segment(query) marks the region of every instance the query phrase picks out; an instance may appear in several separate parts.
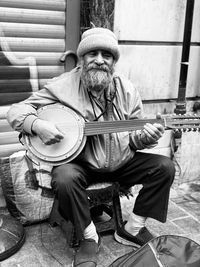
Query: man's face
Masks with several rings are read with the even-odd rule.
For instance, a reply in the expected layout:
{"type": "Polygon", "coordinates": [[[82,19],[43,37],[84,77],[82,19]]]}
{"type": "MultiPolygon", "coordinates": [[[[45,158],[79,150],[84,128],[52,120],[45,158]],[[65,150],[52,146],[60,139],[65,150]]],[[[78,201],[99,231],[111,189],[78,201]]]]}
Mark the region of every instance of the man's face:
{"type": "Polygon", "coordinates": [[[111,82],[112,80],[112,76],[114,69],[115,62],[113,57],[112,54],[104,50],[95,50],[89,52],[83,56],[83,62],[82,60],[83,67],[81,79],[83,83],[89,90],[93,91],[100,92],[107,88],[111,82]]]}

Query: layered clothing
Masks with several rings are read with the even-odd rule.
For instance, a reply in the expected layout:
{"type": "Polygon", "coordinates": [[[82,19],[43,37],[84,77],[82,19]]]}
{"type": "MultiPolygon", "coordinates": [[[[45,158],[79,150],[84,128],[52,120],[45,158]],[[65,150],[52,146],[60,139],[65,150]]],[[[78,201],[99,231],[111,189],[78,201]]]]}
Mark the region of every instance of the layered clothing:
{"type": "MultiPolygon", "coordinates": [[[[37,116],[37,109],[43,106],[53,104],[59,103],[74,110],[87,121],[104,121],[127,120],[132,120],[143,117],[142,101],[138,92],[130,81],[115,74],[109,88],[105,90],[103,101],[96,97],[81,84],[81,67],[77,67],[70,72],[65,73],[53,79],[44,86],[44,88],[37,92],[34,92],[33,95],[24,101],[13,105],[9,111],[7,117],[9,122],[14,129],[18,131],[33,134],[31,128],[33,122],[37,116]]],[[[124,132],[96,135],[88,137],[83,151],[78,155],[78,159],[82,161],[92,169],[103,172],[113,171],[127,163],[134,155],[136,150],[151,147],[143,143],[141,139],[140,131],[132,132],[124,131],[124,132]]]]}

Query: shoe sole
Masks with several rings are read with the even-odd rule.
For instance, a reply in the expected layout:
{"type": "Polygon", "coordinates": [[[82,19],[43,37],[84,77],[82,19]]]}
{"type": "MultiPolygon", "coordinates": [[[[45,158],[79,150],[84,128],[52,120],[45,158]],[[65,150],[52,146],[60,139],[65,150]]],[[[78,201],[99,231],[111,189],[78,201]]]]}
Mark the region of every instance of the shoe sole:
{"type": "Polygon", "coordinates": [[[115,240],[120,243],[124,245],[136,247],[134,248],[139,248],[142,246],[140,245],[135,243],[127,240],[121,237],[115,232],[114,235],[115,240]]]}

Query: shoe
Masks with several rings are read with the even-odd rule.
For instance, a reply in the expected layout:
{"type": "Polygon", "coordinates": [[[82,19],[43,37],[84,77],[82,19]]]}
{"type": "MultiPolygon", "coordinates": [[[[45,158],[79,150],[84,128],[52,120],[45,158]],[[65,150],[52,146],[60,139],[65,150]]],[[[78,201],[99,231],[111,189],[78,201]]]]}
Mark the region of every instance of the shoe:
{"type": "Polygon", "coordinates": [[[125,225],[127,222],[126,220],[123,225],[114,233],[114,237],[116,241],[122,244],[136,247],[137,248],[144,245],[145,244],[149,241],[155,237],[150,233],[146,227],[142,227],[139,231],[137,235],[134,236],[129,233],[125,230],[125,225]]]}
{"type": "Polygon", "coordinates": [[[97,265],[97,253],[99,252],[101,240],[99,235],[99,239],[98,244],[92,239],[87,239],[81,240],[79,249],[77,251],[75,254],[74,259],[72,263],[72,267],[96,267],[97,265]]]}

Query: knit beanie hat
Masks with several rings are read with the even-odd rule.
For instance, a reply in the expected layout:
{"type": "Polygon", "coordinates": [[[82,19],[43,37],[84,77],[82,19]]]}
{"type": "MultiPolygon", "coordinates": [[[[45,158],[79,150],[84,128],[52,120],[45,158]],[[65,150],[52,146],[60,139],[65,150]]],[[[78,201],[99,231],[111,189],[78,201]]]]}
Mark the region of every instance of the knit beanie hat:
{"type": "Polygon", "coordinates": [[[118,43],[117,39],[114,33],[108,29],[104,28],[91,28],[83,33],[82,35],[81,42],[80,42],[77,50],[77,54],[79,58],[83,56],[87,53],[93,50],[98,50],[98,49],[107,51],[111,53],[116,61],[118,60],[120,55],[118,43]]]}

